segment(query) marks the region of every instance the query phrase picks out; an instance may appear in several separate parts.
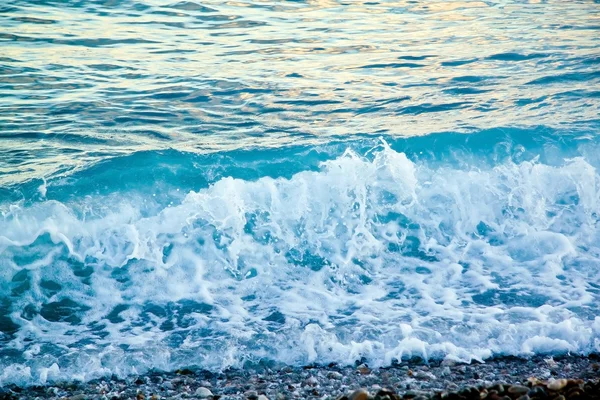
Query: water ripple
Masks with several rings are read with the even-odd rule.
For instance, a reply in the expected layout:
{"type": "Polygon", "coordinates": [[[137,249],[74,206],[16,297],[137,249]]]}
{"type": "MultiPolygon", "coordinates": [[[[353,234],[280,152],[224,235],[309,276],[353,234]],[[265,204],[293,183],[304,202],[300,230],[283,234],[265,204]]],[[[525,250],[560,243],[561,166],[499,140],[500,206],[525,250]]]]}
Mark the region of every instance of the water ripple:
{"type": "MultiPolygon", "coordinates": [[[[109,137],[117,152],[129,152],[134,144],[162,150],[165,145],[177,149],[236,148],[248,145],[274,146],[360,134],[410,136],[441,132],[470,132],[511,125],[561,127],[571,122],[597,133],[600,102],[596,91],[600,23],[595,2],[465,2],[363,1],[307,0],[291,2],[263,0],[221,1],[137,1],[19,0],[0,8],[0,98],[0,139],[3,147],[20,149],[26,140],[42,137],[58,149],[66,149],[64,137],[81,138],[77,149],[86,154],[109,137]]],[[[17,183],[33,176],[16,172],[0,179],[17,183]]],[[[82,160],[64,159],[57,168],[68,169],[82,160]]]]}

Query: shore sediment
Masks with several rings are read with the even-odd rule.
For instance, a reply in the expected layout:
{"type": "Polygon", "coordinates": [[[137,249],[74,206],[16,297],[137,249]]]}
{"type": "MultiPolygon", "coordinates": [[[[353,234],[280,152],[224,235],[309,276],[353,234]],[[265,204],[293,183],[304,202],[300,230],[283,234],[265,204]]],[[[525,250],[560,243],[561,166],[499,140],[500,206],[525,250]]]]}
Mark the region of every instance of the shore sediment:
{"type": "Polygon", "coordinates": [[[509,357],[493,359],[483,363],[461,364],[448,361],[436,362],[409,361],[385,368],[372,369],[366,364],[347,366],[330,365],[326,366],[286,367],[276,369],[265,368],[248,370],[234,369],[216,373],[201,370],[183,369],[172,372],[153,372],[140,376],[134,376],[123,379],[113,377],[86,382],[58,382],[44,386],[22,388],[14,386],[0,388],[0,399],[66,399],[73,400],[96,399],[220,399],[277,400],[306,398],[350,400],[446,399],[451,400],[469,400],[590,399],[600,399],[600,355],[587,356],[535,357],[527,359],[509,357]]]}

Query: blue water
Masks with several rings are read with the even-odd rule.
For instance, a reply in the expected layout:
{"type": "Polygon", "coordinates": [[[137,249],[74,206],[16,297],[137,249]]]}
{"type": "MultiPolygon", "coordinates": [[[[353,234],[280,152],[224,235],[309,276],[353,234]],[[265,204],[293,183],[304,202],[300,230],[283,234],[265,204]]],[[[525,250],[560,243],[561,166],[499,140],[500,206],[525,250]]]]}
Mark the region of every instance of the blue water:
{"type": "Polygon", "coordinates": [[[413,356],[473,361],[497,356],[599,352],[600,348],[600,3],[588,1],[295,1],[139,1],[17,0],[0,4],[0,386],[134,374],[190,366],[218,370],[229,367],[340,362],[348,364],[364,357],[373,367],[413,356]]]}

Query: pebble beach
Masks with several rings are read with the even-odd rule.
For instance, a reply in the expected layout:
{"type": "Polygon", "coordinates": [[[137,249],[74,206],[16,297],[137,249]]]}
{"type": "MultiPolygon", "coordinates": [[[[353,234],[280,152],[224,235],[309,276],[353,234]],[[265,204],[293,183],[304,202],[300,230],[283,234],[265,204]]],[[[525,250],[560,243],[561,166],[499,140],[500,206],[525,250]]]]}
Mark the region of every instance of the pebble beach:
{"type": "Polygon", "coordinates": [[[272,368],[263,367],[244,370],[234,369],[216,373],[201,370],[183,369],[172,372],[154,372],[141,376],[132,376],[125,379],[116,378],[97,380],[84,383],[68,382],[23,388],[11,386],[0,389],[0,399],[61,399],[74,400],[97,399],[221,399],[275,400],[294,399],[335,399],[339,400],[456,399],[524,400],[533,399],[600,399],[600,355],[593,354],[587,357],[576,356],[548,357],[537,356],[530,359],[512,358],[497,358],[483,363],[461,364],[446,360],[426,363],[420,360],[404,362],[385,368],[371,368],[366,364],[357,362],[355,366],[340,366],[336,365],[272,368]]]}

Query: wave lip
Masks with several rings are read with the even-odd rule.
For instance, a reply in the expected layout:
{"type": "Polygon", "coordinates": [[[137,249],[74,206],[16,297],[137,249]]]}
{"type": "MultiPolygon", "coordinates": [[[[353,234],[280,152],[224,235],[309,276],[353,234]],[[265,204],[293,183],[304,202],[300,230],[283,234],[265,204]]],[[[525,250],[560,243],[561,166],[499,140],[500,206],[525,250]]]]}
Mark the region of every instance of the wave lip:
{"type": "Polygon", "coordinates": [[[0,222],[0,328],[3,334],[1,383],[42,383],[58,379],[88,379],[109,374],[125,375],[153,369],[173,369],[191,364],[214,370],[266,361],[298,365],[335,362],[348,363],[365,357],[371,365],[386,365],[407,357],[483,360],[493,356],[600,352],[599,204],[600,182],[594,160],[581,156],[549,165],[538,158],[468,166],[410,158],[385,143],[363,154],[349,150],[337,158],[322,162],[317,170],[299,172],[288,177],[223,178],[152,213],[143,206],[153,195],[123,192],[99,198],[65,201],[48,200],[10,207],[0,222]]]}

